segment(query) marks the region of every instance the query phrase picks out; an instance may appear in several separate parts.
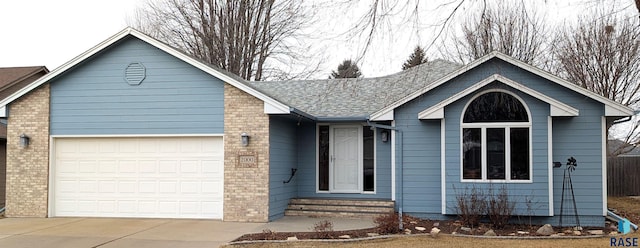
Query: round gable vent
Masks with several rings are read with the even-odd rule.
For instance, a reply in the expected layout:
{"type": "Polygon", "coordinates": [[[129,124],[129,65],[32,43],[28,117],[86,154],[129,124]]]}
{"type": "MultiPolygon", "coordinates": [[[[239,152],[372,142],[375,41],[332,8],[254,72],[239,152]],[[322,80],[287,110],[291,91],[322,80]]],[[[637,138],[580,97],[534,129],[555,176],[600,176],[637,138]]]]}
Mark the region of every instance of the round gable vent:
{"type": "Polygon", "coordinates": [[[139,85],[145,79],[146,75],[146,70],[144,66],[140,63],[136,62],[137,63],[132,63],[128,65],[125,71],[125,79],[129,85],[139,85]]]}

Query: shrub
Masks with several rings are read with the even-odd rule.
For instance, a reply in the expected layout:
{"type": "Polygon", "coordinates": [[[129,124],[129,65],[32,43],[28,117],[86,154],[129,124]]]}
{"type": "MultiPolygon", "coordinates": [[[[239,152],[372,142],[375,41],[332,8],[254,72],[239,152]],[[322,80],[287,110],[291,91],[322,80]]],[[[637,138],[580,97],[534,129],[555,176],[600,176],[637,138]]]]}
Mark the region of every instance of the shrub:
{"type": "Polygon", "coordinates": [[[393,234],[400,233],[399,224],[399,217],[398,213],[394,212],[386,214],[383,214],[379,216],[374,219],[374,223],[376,224],[377,232],[380,234],[393,234]]]}
{"type": "Polygon", "coordinates": [[[314,224],[313,230],[318,234],[319,238],[323,238],[326,239],[331,238],[333,230],[333,224],[331,221],[327,220],[323,220],[314,224]]]}
{"type": "Polygon", "coordinates": [[[461,193],[456,194],[456,204],[458,216],[464,225],[471,227],[477,226],[484,215],[485,215],[487,207],[487,202],[485,193],[473,186],[471,189],[467,188],[461,193]]]}
{"type": "Polygon", "coordinates": [[[273,231],[269,229],[263,229],[262,233],[265,240],[276,240],[277,238],[276,232],[273,231]]]}
{"type": "Polygon", "coordinates": [[[493,194],[493,190],[491,187],[487,198],[487,215],[490,221],[494,228],[501,228],[505,226],[509,221],[512,216],[515,206],[515,202],[510,201],[508,192],[505,186],[503,185],[497,194],[493,194]]]}

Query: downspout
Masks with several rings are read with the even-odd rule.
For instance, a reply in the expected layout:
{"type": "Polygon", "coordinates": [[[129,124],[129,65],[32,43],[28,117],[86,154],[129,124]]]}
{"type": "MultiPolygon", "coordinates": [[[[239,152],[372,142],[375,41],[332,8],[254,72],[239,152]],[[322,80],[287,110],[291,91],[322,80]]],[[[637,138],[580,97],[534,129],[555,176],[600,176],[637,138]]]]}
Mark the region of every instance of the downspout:
{"type": "MultiPolygon", "coordinates": [[[[403,192],[403,169],[404,171],[403,162],[403,135],[401,131],[396,127],[392,126],[373,123],[367,120],[367,125],[372,127],[390,130],[394,131],[399,135],[398,139],[400,143],[399,155],[398,164],[400,168],[399,185],[399,205],[398,209],[399,219],[399,229],[402,230],[404,229],[403,224],[403,199],[404,201],[403,192]]],[[[396,149],[393,146],[392,149],[396,149]]]]}

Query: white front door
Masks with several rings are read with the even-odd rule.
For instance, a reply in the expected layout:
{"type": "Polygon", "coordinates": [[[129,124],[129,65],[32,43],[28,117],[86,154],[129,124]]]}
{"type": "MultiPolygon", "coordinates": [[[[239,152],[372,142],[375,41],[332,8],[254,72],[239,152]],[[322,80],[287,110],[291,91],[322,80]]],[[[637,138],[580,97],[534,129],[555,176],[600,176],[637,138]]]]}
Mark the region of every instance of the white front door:
{"type": "Polygon", "coordinates": [[[361,164],[362,158],[361,142],[362,142],[362,126],[335,126],[331,128],[330,136],[332,136],[332,146],[330,150],[330,187],[330,191],[340,193],[356,193],[361,192],[362,178],[361,164]]]}

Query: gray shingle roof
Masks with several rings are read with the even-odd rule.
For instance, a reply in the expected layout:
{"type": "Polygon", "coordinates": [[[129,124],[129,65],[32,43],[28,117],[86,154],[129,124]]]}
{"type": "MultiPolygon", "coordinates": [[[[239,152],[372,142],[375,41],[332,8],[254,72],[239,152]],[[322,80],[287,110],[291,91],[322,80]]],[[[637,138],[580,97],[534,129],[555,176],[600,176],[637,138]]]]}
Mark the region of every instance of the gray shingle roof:
{"type": "Polygon", "coordinates": [[[319,118],[367,117],[376,111],[430,84],[462,66],[458,64],[443,60],[434,60],[398,73],[386,76],[373,78],[343,79],[308,80],[272,81],[254,81],[248,83],[253,87],[290,106],[319,118]]]}

